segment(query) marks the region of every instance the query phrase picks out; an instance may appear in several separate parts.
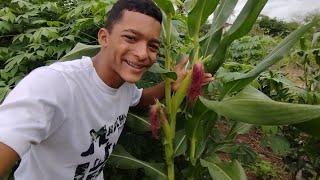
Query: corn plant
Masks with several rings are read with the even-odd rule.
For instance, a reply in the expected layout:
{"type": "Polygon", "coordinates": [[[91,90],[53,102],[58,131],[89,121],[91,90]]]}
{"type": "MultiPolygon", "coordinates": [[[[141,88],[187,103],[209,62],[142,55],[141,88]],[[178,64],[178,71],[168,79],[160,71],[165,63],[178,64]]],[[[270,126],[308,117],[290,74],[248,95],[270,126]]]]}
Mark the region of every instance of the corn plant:
{"type": "MultiPolygon", "coordinates": [[[[115,150],[108,161],[117,167],[128,169],[144,168],[146,174],[160,179],[167,179],[171,180],[183,177],[190,179],[205,178],[208,171],[212,179],[247,179],[244,170],[239,162],[235,160],[228,162],[223,161],[217,156],[217,152],[227,148],[236,134],[246,132],[253,124],[264,125],[282,125],[293,124],[297,127],[314,135],[319,135],[317,129],[320,125],[320,106],[293,104],[274,101],[250,85],[259,75],[281,59],[299,39],[305,33],[312,27],[312,23],[304,25],[292,33],[279,44],[260,62],[248,72],[236,76],[232,76],[227,81],[215,82],[217,88],[214,94],[210,94],[212,91],[196,100],[199,93],[199,82],[204,69],[212,74],[216,73],[225,61],[227,50],[231,43],[247,34],[252,27],[261,11],[268,0],[248,0],[233,24],[227,31],[223,28],[236,5],[238,0],[194,0],[185,2],[165,0],[154,0],[162,10],[164,18],[162,36],[165,60],[163,68],[160,64],[155,64],[150,71],[161,74],[165,81],[165,102],[158,101],[151,109],[151,121],[149,122],[142,117],[129,113],[128,123],[136,122],[136,126],[146,128],[151,127],[154,136],[158,138],[158,131],[161,131],[159,138],[162,142],[164,149],[164,160],[167,167],[164,171],[162,162],[151,163],[136,159],[120,146],[115,150]],[[176,63],[176,53],[172,50],[177,40],[181,35],[189,41],[185,48],[189,55],[189,71],[179,88],[176,92],[172,92],[171,82],[176,78],[173,69],[176,63]],[[217,120],[222,117],[235,122],[224,142],[214,143],[210,139],[212,130],[217,120]],[[200,30],[212,13],[213,17],[209,32],[203,35],[200,30]],[[175,167],[177,157],[182,157],[187,166],[183,168],[175,167]],[[181,27],[177,27],[177,21],[181,27]],[[176,124],[182,124],[179,128],[176,124]]],[[[91,46],[80,44],[62,59],[67,60],[85,54],[95,54],[100,46],[91,46]]]]}

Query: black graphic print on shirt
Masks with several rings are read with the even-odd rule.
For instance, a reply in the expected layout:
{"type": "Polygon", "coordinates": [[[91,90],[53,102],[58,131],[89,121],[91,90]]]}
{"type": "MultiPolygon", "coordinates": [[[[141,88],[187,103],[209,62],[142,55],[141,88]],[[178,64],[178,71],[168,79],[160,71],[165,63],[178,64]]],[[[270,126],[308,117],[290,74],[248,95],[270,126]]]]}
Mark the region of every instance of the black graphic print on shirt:
{"type": "Polygon", "coordinates": [[[82,180],[86,179],[87,180],[96,179],[96,177],[100,174],[104,167],[109,156],[114,148],[116,144],[117,138],[116,140],[112,139],[115,132],[116,133],[120,133],[122,130],[126,119],[126,115],[121,115],[117,117],[116,122],[112,125],[108,127],[106,125],[102,127],[97,131],[93,129],[91,129],[89,133],[91,137],[91,143],[89,147],[84,151],[80,154],[80,158],[86,157],[95,156],[95,152],[99,149],[104,149],[105,154],[103,158],[91,158],[92,160],[88,162],[81,164],[77,165],[76,172],[75,170],[74,180],[82,180]]]}

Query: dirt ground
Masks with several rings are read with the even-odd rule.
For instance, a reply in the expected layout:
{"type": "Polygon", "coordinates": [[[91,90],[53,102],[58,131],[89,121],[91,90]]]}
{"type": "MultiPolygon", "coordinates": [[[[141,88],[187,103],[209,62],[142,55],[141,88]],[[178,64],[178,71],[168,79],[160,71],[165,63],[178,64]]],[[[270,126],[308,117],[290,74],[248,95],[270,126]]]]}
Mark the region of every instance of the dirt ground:
{"type": "Polygon", "coordinates": [[[302,88],[304,88],[304,83],[299,77],[303,76],[303,69],[300,67],[295,63],[291,63],[281,67],[277,67],[280,65],[272,67],[272,69],[281,71],[282,72],[286,75],[287,78],[293,82],[295,86],[302,88]]]}
{"type": "MultiPolygon", "coordinates": [[[[286,166],[282,159],[282,157],[277,155],[273,153],[271,149],[262,145],[262,133],[257,130],[258,129],[253,128],[249,133],[241,135],[237,135],[235,141],[240,143],[244,143],[250,146],[260,157],[263,160],[270,163],[275,170],[278,174],[278,177],[273,177],[272,180],[276,179],[277,180],[291,180],[295,179],[293,174],[291,174],[286,170],[286,166]]],[[[229,132],[230,128],[225,120],[224,121],[218,122],[217,127],[220,131],[221,133],[225,135],[229,132]]],[[[253,172],[247,169],[246,174],[249,180],[260,180],[265,178],[259,177],[253,172]]],[[[223,154],[219,154],[220,158],[224,160],[229,160],[230,158],[227,154],[221,153],[223,154]]]]}

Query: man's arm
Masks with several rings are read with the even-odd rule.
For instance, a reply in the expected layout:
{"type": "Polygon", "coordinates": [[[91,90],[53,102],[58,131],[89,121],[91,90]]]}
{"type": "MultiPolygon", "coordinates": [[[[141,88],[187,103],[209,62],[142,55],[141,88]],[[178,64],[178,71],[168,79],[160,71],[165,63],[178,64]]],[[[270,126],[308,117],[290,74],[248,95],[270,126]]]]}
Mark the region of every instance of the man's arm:
{"type": "Polygon", "coordinates": [[[160,99],[164,98],[165,92],[165,83],[163,82],[160,83],[152,87],[143,89],[143,91],[139,102],[137,106],[140,107],[145,107],[149,105],[151,105],[155,103],[155,99],[160,99]]]}
{"type": "Polygon", "coordinates": [[[12,149],[8,146],[7,145],[0,142],[0,179],[14,166],[16,162],[20,159],[18,154],[12,149]]]}
{"type": "MultiPolygon", "coordinates": [[[[147,107],[145,106],[151,105],[155,103],[155,99],[157,99],[161,100],[165,95],[165,84],[166,83],[162,82],[150,88],[143,89],[142,95],[139,103],[138,103],[137,107],[147,107]]],[[[185,77],[187,73],[185,66],[186,65],[188,61],[188,57],[183,57],[180,61],[175,67],[174,70],[177,75],[177,80],[172,83],[172,91],[176,91],[185,77]]],[[[205,73],[203,79],[202,85],[206,85],[207,84],[214,79],[210,73],[205,73]]]]}

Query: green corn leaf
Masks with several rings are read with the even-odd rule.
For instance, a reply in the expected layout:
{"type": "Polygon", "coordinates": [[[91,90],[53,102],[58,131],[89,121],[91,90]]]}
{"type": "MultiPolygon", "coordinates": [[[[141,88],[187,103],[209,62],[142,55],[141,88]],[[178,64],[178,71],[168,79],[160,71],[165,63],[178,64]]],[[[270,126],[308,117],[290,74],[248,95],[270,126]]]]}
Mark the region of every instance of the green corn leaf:
{"type": "Polygon", "coordinates": [[[208,33],[214,34],[219,30],[223,28],[230,15],[232,14],[235,7],[238,1],[239,0],[225,0],[221,2],[218,9],[217,8],[217,12],[215,12],[215,16],[212,22],[211,30],[212,31],[208,33]]]}
{"type": "Polygon", "coordinates": [[[223,39],[219,46],[212,57],[211,60],[206,62],[205,64],[207,71],[211,73],[215,73],[223,63],[225,60],[226,51],[228,47],[234,40],[239,38],[247,34],[251,29],[258,16],[263,8],[267,1],[268,0],[255,1],[257,0],[248,0],[246,4],[238,16],[234,23],[226,34],[225,34],[223,39]]]}
{"type": "Polygon", "coordinates": [[[210,174],[212,179],[215,180],[246,180],[247,178],[245,172],[243,168],[239,162],[235,160],[229,163],[225,162],[210,162],[206,160],[202,159],[201,158],[200,162],[202,166],[208,168],[210,174]]]}
{"type": "Polygon", "coordinates": [[[175,14],[175,10],[173,5],[171,1],[169,0],[154,0],[160,9],[164,12],[165,12],[166,15],[173,16],[175,14]]]}
{"type": "Polygon", "coordinates": [[[318,105],[295,104],[279,102],[272,100],[261,92],[254,88],[249,86],[235,96],[225,99],[221,101],[211,101],[204,98],[200,96],[200,99],[207,107],[228,118],[232,120],[238,121],[251,124],[266,125],[284,125],[295,124],[305,122],[312,120],[320,119],[320,106],[318,105]]]}
{"type": "Polygon", "coordinates": [[[101,47],[100,45],[88,45],[81,43],[77,43],[75,47],[73,49],[60,59],[60,60],[65,61],[77,59],[81,58],[83,56],[87,56],[92,57],[98,53],[101,47]]]}
{"type": "Polygon", "coordinates": [[[254,69],[235,80],[229,82],[225,84],[224,89],[221,95],[222,97],[233,92],[238,91],[244,87],[252,82],[258,75],[277,62],[282,59],[283,56],[291,49],[304,33],[306,33],[313,25],[313,23],[308,23],[293,32],[283,40],[280,44],[276,46],[272,52],[270,52],[268,56],[257,65],[254,69]]]}
{"type": "Polygon", "coordinates": [[[188,13],[192,10],[197,2],[197,0],[185,0],[184,3],[184,7],[188,13]]]}
{"type": "Polygon", "coordinates": [[[188,28],[190,37],[196,38],[197,37],[201,26],[205,23],[207,19],[213,12],[217,6],[219,1],[217,0],[198,0],[194,7],[188,15],[188,28]]]}
{"type": "Polygon", "coordinates": [[[201,141],[207,138],[209,134],[211,129],[212,129],[214,124],[217,119],[217,114],[206,107],[202,102],[198,100],[194,106],[194,107],[193,111],[191,115],[192,117],[188,119],[187,118],[186,127],[186,134],[189,139],[196,139],[196,141],[201,141]]]}
{"type": "Polygon", "coordinates": [[[202,41],[200,41],[202,55],[205,57],[209,56],[211,54],[215,54],[216,51],[220,44],[223,31],[223,29],[220,29],[213,34],[209,36],[202,41]]]}
{"type": "Polygon", "coordinates": [[[109,164],[115,167],[122,169],[138,169],[142,168],[144,169],[146,174],[157,179],[167,179],[167,177],[164,172],[162,163],[148,163],[144,161],[137,159],[128,153],[121,145],[117,145],[116,148],[110,156],[107,162],[109,164]]]}
{"type": "Polygon", "coordinates": [[[185,154],[185,153],[187,149],[187,139],[185,134],[185,130],[183,129],[178,131],[177,130],[176,135],[174,141],[174,155],[175,157],[180,155],[185,154]]]}
{"type": "Polygon", "coordinates": [[[141,117],[133,113],[129,112],[127,115],[127,119],[126,124],[127,125],[136,132],[145,132],[150,131],[151,127],[150,122],[145,117],[141,117]]]}
{"type": "Polygon", "coordinates": [[[207,140],[212,129],[215,123],[218,118],[217,114],[206,107],[201,101],[197,100],[195,105],[193,107],[191,118],[188,118],[185,127],[186,134],[189,141],[194,144],[194,153],[195,154],[190,157],[192,164],[195,164],[197,159],[200,157],[204,150],[205,149],[207,140]]]}
{"type": "Polygon", "coordinates": [[[165,76],[174,80],[178,79],[177,78],[177,74],[175,72],[167,70],[161,67],[159,63],[154,63],[149,69],[148,71],[155,73],[157,73],[165,75],[165,76]]]}
{"type": "Polygon", "coordinates": [[[237,39],[245,35],[250,31],[252,27],[259,15],[268,0],[258,0],[260,1],[254,0],[248,0],[233,24],[226,34],[226,39],[224,40],[228,41],[228,45],[229,44],[236,39],[237,39]]]}
{"type": "Polygon", "coordinates": [[[316,119],[309,121],[297,124],[295,124],[295,128],[296,127],[302,131],[303,131],[315,137],[320,138],[320,130],[319,132],[320,126],[320,118],[316,118],[316,119]]]}

